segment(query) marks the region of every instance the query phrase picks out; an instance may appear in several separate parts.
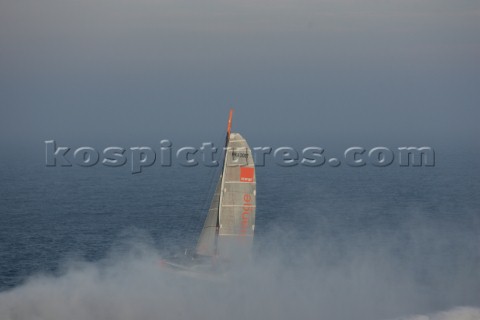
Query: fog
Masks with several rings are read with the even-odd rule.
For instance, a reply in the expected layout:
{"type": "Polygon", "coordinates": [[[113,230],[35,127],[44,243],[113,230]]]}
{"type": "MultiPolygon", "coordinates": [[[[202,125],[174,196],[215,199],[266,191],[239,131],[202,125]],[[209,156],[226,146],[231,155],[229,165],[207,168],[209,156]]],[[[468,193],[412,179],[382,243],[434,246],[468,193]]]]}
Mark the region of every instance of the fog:
{"type": "Polygon", "coordinates": [[[173,1],[169,0],[33,1],[2,0],[0,4],[0,144],[39,146],[46,140],[57,139],[59,143],[87,145],[94,143],[138,145],[169,139],[191,143],[192,136],[207,140],[218,135],[217,124],[223,131],[229,107],[235,107],[234,127],[263,143],[336,143],[340,141],[348,145],[367,142],[374,144],[398,143],[428,145],[432,143],[477,143],[479,110],[479,3],[475,1],[404,0],[382,1],[323,0],[279,1],[173,1]]]}
{"type": "Polygon", "coordinates": [[[160,265],[161,254],[148,236],[135,237],[114,245],[107,256],[97,262],[87,262],[80,259],[67,259],[56,273],[34,275],[16,288],[0,293],[0,318],[6,320],[27,319],[44,320],[69,319],[73,320],[92,319],[112,320],[147,319],[340,319],[374,320],[378,319],[455,320],[480,319],[478,304],[479,282],[473,257],[460,259],[450,251],[452,244],[464,247],[463,254],[475,253],[471,235],[462,235],[460,230],[431,227],[417,220],[404,224],[395,232],[361,233],[344,235],[333,240],[321,232],[309,239],[297,232],[278,225],[258,237],[254,261],[250,264],[234,266],[226,272],[207,276],[198,273],[175,271],[160,265]],[[412,243],[407,250],[403,249],[406,242],[412,243]],[[449,264],[449,260],[457,260],[458,264],[449,264]]]}
{"type": "MultiPolygon", "coordinates": [[[[235,267],[222,276],[203,278],[167,270],[158,265],[166,244],[142,237],[114,244],[107,255],[95,261],[67,257],[56,272],[34,274],[16,287],[0,293],[0,320],[244,319],[388,320],[393,319],[480,320],[479,237],[478,204],[470,201],[471,221],[460,221],[452,207],[466,200],[478,199],[475,176],[479,157],[470,155],[479,143],[480,1],[416,0],[299,0],[254,1],[124,0],[0,0],[0,146],[5,163],[26,162],[24,169],[45,164],[45,140],[54,140],[73,149],[87,145],[95,148],[151,146],[158,151],[160,140],[170,138],[175,148],[224,138],[228,109],[235,107],[233,130],[247,137],[251,146],[316,146],[341,152],[350,146],[376,147],[429,146],[438,151],[439,164],[445,159],[444,154],[461,145],[470,153],[457,155],[471,161],[466,165],[459,161],[456,167],[469,169],[451,173],[415,171],[416,177],[397,190],[395,175],[371,181],[366,174],[357,181],[335,177],[325,180],[327,170],[304,174],[315,179],[298,185],[282,178],[265,183],[273,213],[280,212],[278,222],[257,230],[253,264],[235,267]],[[358,230],[370,208],[353,215],[360,205],[382,198],[371,207],[393,204],[404,211],[394,217],[427,215],[444,209],[443,223],[410,219],[397,226],[386,210],[378,220],[391,224],[358,230]],[[295,220],[307,214],[302,227],[281,225],[290,218],[289,209],[296,212],[295,220]],[[417,203],[408,201],[408,196],[427,189],[435,191],[417,203]],[[318,208],[342,202],[344,211],[319,212],[318,208]],[[324,198],[315,203],[328,187],[344,198],[324,198]],[[367,197],[349,202],[356,189],[366,190],[367,197]],[[280,188],[288,190],[277,207],[275,191],[280,188]],[[427,206],[431,212],[409,212],[427,206]],[[432,177],[446,178],[423,185],[432,177]],[[435,197],[439,186],[448,190],[435,197]],[[340,224],[332,229],[331,220],[340,224]],[[385,193],[374,191],[388,187],[385,193]]],[[[56,190],[50,175],[34,180],[35,175],[20,175],[5,164],[2,179],[14,213],[41,216],[52,226],[42,204],[54,203],[58,194],[61,200],[53,210],[58,217],[90,211],[83,205],[114,210],[127,193],[115,195],[117,183],[130,192],[135,185],[143,192],[130,193],[129,205],[148,201],[165,191],[177,192],[163,175],[148,186],[138,178],[110,180],[110,189],[102,189],[101,176],[84,168],[92,184],[73,178],[56,190]],[[81,186],[88,195],[77,194],[77,186],[81,186]],[[110,190],[110,198],[100,191],[110,190]]],[[[175,204],[173,196],[161,209],[167,221],[175,204]]],[[[21,238],[21,222],[11,232],[21,238]]],[[[98,244],[83,237],[80,245],[98,244]]],[[[81,214],[69,227],[86,219],[81,214]]],[[[127,205],[124,222],[130,224],[127,205]]],[[[187,176],[181,183],[193,183],[187,176]]],[[[94,234],[103,238],[103,229],[94,234]]],[[[87,222],[82,230],[91,230],[87,222]]]]}

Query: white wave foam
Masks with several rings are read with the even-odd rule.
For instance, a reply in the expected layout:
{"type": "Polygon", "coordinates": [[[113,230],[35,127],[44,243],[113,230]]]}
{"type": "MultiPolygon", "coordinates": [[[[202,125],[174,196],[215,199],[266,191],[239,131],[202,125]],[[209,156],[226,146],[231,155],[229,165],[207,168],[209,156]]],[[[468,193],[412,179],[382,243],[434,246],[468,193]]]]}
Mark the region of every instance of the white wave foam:
{"type": "MultiPolygon", "coordinates": [[[[142,246],[138,249],[135,245],[131,253],[119,253],[94,263],[72,263],[59,275],[37,275],[15,288],[0,294],[0,320],[115,320],[180,319],[210,320],[221,319],[238,320],[243,319],[284,320],[299,319],[336,320],[353,319],[357,320],[392,319],[399,315],[415,314],[437,302],[442,290],[422,292],[425,287],[417,283],[411,273],[404,273],[385,256],[375,256],[363,251],[342,263],[330,264],[320,264],[298,254],[295,261],[279,259],[277,255],[262,258],[254,264],[237,269],[228,274],[227,281],[218,282],[188,277],[160,268],[160,258],[154,248],[142,246]]],[[[463,307],[430,315],[409,316],[399,320],[480,320],[480,309],[463,307]]],[[[457,299],[445,302],[452,306],[458,301],[465,301],[466,282],[460,282],[458,289],[452,288],[450,294],[457,299]]],[[[327,255],[324,261],[331,261],[327,255]]],[[[478,291],[471,290],[472,296],[478,291]]]]}

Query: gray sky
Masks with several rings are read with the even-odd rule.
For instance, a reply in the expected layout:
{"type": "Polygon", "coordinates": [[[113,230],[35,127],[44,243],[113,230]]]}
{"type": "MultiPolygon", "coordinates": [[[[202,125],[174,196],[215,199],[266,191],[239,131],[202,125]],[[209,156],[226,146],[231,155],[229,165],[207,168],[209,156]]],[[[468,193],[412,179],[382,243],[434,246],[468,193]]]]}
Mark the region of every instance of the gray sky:
{"type": "Polygon", "coordinates": [[[380,144],[397,143],[403,144],[468,143],[477,140],[480,98],[480,1],[406,0],[361,1],[357,0],[247,0],[243,1],[129,0],[0,0],[0,143],[29,143],[43,147],[43,140],[54,139],[64,144],[147,144],[164,138],[189,143],[214,139],[223,134],[229,107],[235,107],[234,127],[255,144],[311,144],[326,146],[338,143],[353,145],[360,143],[380,144]]]}

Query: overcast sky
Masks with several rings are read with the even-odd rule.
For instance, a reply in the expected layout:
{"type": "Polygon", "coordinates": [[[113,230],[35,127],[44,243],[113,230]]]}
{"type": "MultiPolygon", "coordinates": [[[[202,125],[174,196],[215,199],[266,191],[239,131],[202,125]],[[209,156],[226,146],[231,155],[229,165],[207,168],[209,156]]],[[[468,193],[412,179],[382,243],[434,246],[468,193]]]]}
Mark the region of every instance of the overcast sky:
{"type": "Polygon", "coordinates": [[[218,138],[225,130],[228,108],[235,107],[234,128],[255,144],[313,144],[324,146],[335,144],[411,144],[432,145],[442,142],[475,142],[479,137],[480,99],[480,2],[461,0],[450,1],[434,0],[290,0],[195,1],[177,0],[0,0],[0,143],[19,142],[43,146],[43,140],[55,139],[62,144],[146,144],[166,138],[187,143],[218,138]]]}

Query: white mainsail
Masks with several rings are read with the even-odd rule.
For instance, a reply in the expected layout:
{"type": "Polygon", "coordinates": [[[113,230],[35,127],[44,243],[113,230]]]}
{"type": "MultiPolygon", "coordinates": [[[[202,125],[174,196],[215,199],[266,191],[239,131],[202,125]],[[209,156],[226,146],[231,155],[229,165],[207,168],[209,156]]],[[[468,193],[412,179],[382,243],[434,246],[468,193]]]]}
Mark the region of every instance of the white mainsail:
{"type": "Polygon", "coordinates": [[[199,239],[196,250],[197,255],[214,256],[218,255],[224,258],[234,260],[243,258],[249,255],[253,241],[256,207],[256,183],[254,161],[252,153],[245,139],[238,133],[230,133],[231,117],[231,112],[227,132],[227,141],[222,173],[219,179],[212,202],[199,239]]]}
{"type": "Polygon", "coordinates": [[[255,221],[256,197],[256,188],[255,171],[252,153],[245,140],[239,133],[232,133],[227,148],[220,201],[219,228],[218,248],[220,255],[231,259],[249,254],[253,241],[255,221]]]}

